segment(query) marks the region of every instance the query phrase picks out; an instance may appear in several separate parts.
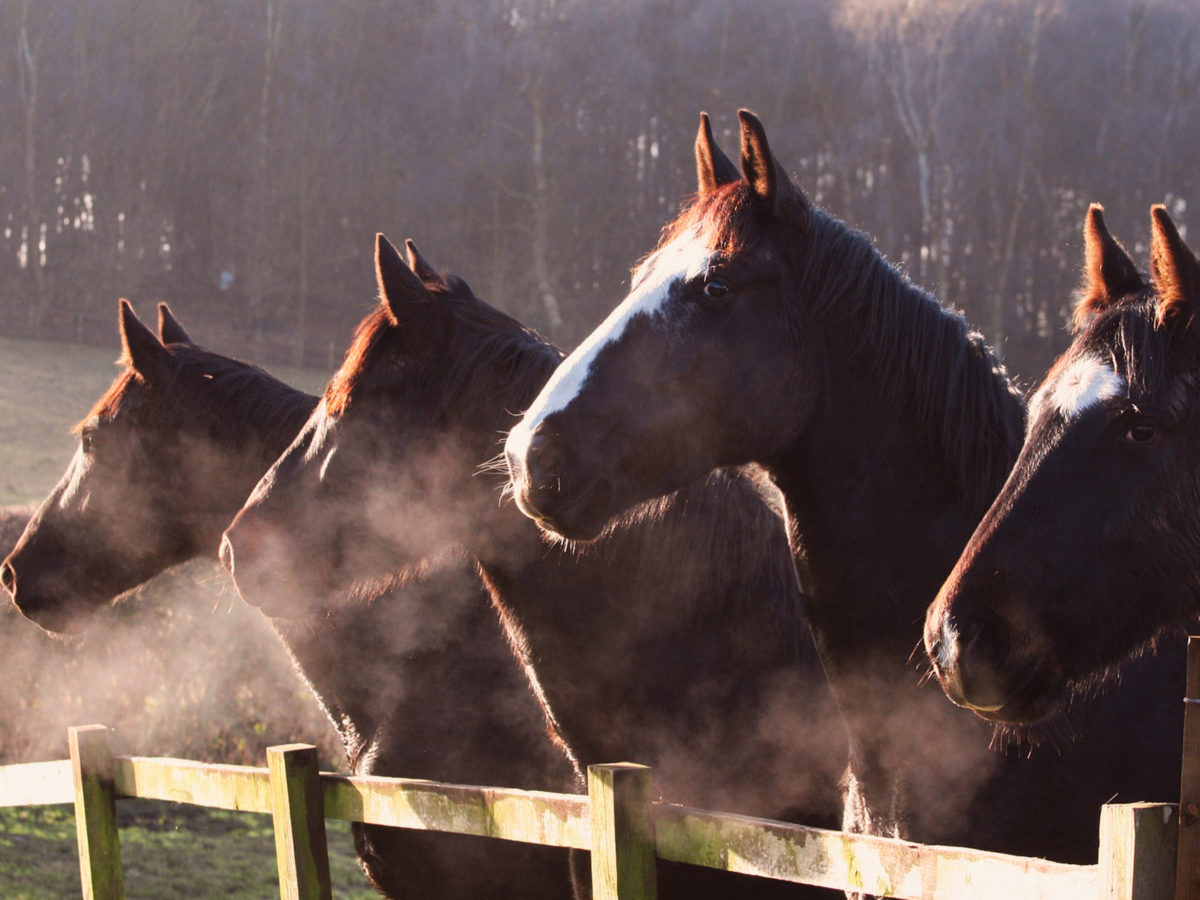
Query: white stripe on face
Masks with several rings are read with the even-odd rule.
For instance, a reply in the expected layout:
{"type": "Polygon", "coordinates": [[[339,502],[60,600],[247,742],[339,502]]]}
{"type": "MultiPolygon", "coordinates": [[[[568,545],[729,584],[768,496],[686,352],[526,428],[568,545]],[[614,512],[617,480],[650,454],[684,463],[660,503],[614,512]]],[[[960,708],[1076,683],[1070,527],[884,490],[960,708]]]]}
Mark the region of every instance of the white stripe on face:
{"type": "Polygon", "coordinates": [[[1094,356],[1085,356],[1071,363],[1053,383],[1043,386],[1035,399],[1034,407],[1039,414],[1044,407],[1052,408],[1068,421],[1072,420],[1094,406],[1123,395],[1127,389],[1127,383],[1124,377],[1117,373],[1110,364],[1094,356]]]}
{"type": "Polygon", "coordinates": [[[619,339],[630,322],[640,316],[650,317],[658,314],[669,299],[674,286],[701,274],[709,267],[715,254],[700,238],[698,229],[683,234],[651,255],[635,272],[630,293],[609,315],[556,369],[547,383],[506,440],[506,452],[510,457],[524,459],[529,441],[538,424],[551,414],[566,407],[579,392],[587,380],[596,357],[605,346],[619,339]]]}

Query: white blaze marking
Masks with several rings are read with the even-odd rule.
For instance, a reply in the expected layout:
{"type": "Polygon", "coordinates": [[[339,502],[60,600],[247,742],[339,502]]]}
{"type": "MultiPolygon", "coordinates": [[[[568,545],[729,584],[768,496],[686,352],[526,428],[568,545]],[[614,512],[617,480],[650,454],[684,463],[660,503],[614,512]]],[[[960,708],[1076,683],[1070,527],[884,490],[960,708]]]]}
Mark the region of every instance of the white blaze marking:
{"type": "Polygon", "coordinates": [[[1054,383],[1045,385],[1039,392],[1036,403],[1038,410],[1048,405],[1069,421],[1096,405],[1123,395],[1127,389],[1127,383],[1124,377],[1114,371],[1110,364],[1094,356],[1085,356],[1071,363],[1054,383]]]}
{"type": "Polygon", "coordinates": [[[558,367],[506,440],[506,454],[523,459],[533,432],[545,417],[566,407],[579,392],[587,380],[596,357],[605,346],[619,339],[630,321],[639,316],[651,317],[659,312],[670,296],[673,286],[704,273],[711,263],[715,252],[700,239],[697,229],[683,234],[651,255],[636,271],[630,293],[609,315],[558,367]]]}

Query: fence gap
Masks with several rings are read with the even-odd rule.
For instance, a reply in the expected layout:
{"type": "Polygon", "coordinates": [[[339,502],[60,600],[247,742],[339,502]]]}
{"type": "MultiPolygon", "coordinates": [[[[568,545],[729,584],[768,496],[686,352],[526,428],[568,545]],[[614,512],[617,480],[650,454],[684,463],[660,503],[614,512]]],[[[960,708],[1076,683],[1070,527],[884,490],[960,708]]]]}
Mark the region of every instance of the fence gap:
{"type": "Polygon", "coordinates": [[[588,766],[588,789],[592,838],[591,861],[593,900],[656,900],[656,853],[653,823],[651,769],[637,764],[620,763],[588,766]]]}
{"type": "Polygon", "coordinates": [[[70,727],[68,737],[75,798],[75,817],[83,899],[88,900],[124,900],[123,876],[115,811],[115,795],[113,777],[113,761],[106,727],[101,725],[70,727]]]}
{"type": "Polygon", "coordinates": [[[332,892],[326,840],[322,789],[320,782],[316,747],[305,744],[292,744],[268,748],[267,754],[281,900],[331,900],[332,892]]]}

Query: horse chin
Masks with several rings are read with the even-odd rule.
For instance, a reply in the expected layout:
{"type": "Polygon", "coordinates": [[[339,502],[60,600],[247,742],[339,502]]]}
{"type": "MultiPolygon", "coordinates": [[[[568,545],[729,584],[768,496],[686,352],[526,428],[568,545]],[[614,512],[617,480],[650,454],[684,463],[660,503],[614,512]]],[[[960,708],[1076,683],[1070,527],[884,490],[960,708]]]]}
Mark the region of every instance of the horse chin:
{"type": "Polygon", "coordinates": [[[613,507],[614,494],[612,484],[608,479],[599,478],[590,482],[564,502],[564,495],[555,495],[554,502],[538,507],[525,503],[518,496],[518,505],[522,512],[534,521],[546,533],[569,541],[584,543],[592,541],[599,537],[607,524],[619,510],[613,507]]]}
{"type": "Polygon", "coordinates": [[[1056,665],[1042,664],[1034,667],[1032,671],[1018,683],[1015,689],[1009,693],[1002,704],[995,707],[985,708],[964,704],[983,719],[998,725],[1011,726],[1041,724],[1056,717],[1065,707],[1071,693],[1068,683],[1062,676],[1056,665]]]}
{"type": "Polygon", "coordinates": [[[92,623],[98,604],[57,600],[47,602],[16,604],[22,615],[47,633],[55,636],[74,637],[82,635],[92,623]]]}

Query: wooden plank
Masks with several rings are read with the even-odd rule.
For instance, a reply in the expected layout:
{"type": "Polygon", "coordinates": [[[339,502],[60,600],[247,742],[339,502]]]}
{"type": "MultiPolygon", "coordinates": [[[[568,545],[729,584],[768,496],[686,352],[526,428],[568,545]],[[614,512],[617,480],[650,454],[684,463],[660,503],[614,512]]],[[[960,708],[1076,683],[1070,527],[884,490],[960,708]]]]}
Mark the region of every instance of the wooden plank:
{"type": "Polygon", "coordinates": [[[591,856],[592,900],[656,900],[656,858],[652,802],[651,769],[634,763],[588,766],[588,786],[592,839],[591,856]]]}
{"type": "Polygon", "coordinates": [[[359,776],[353,777],[322,773],[326,818],[424,830],[436,830],[584,850],[590,849],[591,838],[587,797],[577,795],[439,783],[424,780],[359,776]]]}
{"type": "Polygon", "coordinates": [[[1099,866],[1078,866],[962,848],[921,845],[893,839],[832,831],[659,803],[654,810],[658,858],[851,892],[863,892],[913,900],[998,900],[1079,897],[1096,897],[1100,888],[1099,866]]]}
{"type": "Polygon", "coordinates": [[[267,748],[273,810],[275,840],[282,900],[332,900],[331,881],[326,840],[322,791],[319,780],[317,751],[313,745],[292,744],[267,748]]]}
{"type": "Polygon", "coordinates": [[[1179,900],[1195,900],[1200,897],[1200,637],[1188,637],[1183,749],[1180,796],[1180,810],[1177,855],[1177,876],[1175,897],[1179,900]]]}
{"type": "Polygon", "coordinates": [[[168,758],[137,757],[115,757],[114,762],[114,782],[118,796],[170,801],[228,810],[267,813],[272,813],[269,773],[267,768],[202,763],[168,758]]]}
{"type": "Polygon", "coordinates": [[[74,803],[75,792],[71,759],[53,761],[18,764],[0,767],[0,807],[36,806],[74,803]]]}
{"type": "Polygon", "coordinates": [[[1101,811],[1099,861],[1102,872],[1101,897],[1111,900],[1169,900],[1174,896],[1176,880],[1176,855],[1178,836],[1177,806],[1173,804],[1134,803],[1105,805],[1101,811]]]}
{"type": "Polygon", "coordinates": [[[87,900],[123,900],[123,877],[115,812],[115,796],[113,782],[113,762],[108,740],[108,729],[99,725],[69,728],[68,736],[75,796],[75,815],[83,898],[87,900]]]}

